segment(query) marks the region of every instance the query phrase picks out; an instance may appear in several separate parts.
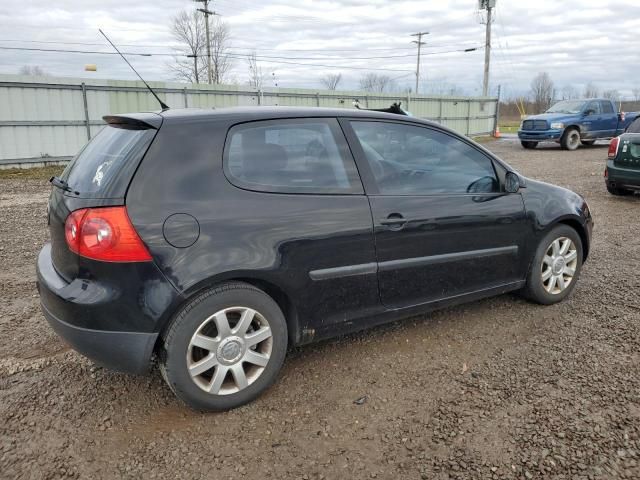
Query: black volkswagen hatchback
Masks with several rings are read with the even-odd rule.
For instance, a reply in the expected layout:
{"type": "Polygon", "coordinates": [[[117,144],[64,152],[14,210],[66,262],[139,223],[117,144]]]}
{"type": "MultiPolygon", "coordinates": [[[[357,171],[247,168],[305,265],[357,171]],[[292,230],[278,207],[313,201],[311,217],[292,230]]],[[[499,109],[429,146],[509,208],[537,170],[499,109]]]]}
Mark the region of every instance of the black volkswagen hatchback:
{"type": "Polygon", "coordinates": [[[81,353],[110,368],[133,373],[145,372],[156,354],[164,377],[177,396],[195,409],[225,410],[251,401],[275,381],[289,345],[299,345],[438,308],[517,290],[542,305],[561,301],[572,291],[588,253],[593,222],[584,198],[565,189],[524,178],[481,146],[435,123],[389,113],[339,109],[265,107],[212,110],[183,110],[104,117],[107,125],[77,156],[54,183],[49,203],[50,244],[45,245],[38,258],[38,282],[43,312],[54,329],[81,353]]]}

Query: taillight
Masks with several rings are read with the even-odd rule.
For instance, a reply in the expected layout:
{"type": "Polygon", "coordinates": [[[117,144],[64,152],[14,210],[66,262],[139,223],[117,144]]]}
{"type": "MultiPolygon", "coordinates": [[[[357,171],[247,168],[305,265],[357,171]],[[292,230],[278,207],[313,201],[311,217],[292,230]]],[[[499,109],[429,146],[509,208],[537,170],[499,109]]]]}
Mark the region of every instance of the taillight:
{"type": "Polygon", "coordinates": [[[611,141],[609,146],[608,153],[608,159],[612,159],[616,158],[619,144],[619,137],[614,137],[611,141]]]}
{"type": "Polygon", "coordinates": [[[70,250],[84,257],[107,262],[137,262],[148,261],[152,259],[146,247],[132,225],[124,206],[113,207],[93,208],[76,210],[67,217],[65,224],[65,237],[70,250]]]}

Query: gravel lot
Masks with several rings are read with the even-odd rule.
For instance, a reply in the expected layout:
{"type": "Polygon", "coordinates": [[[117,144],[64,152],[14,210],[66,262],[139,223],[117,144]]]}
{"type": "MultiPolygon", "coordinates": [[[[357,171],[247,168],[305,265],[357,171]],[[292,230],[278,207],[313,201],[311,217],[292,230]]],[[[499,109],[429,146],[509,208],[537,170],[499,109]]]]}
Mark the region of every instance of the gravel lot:
{"type": "Polygon", "coordinates": [[[596,221],[592,251],[575,293],[564,303],[546,308],[531,304],[511,294],[411,319],[369,331],[291,351],[278,383],[259,400],[235,411],[219,414],[196,414],[177,402],[156,371],[147,377],[126,376],[96,367],[63,344],[49,328],[39,310],[35,281],[35,256],[47,238],[45,211],[49,188],[44,180],[0,178],[0,385],[0,478],[114,477],[149,478],[287,478],[310,479],[359,478],[456,479],[549,478],[582,479],[640,478],[640,249],[640,197],[618,198],[607,195],[601,175],[607,150],[605,144],[566,153],[554,145],[526,152],[511,138],[485,144],[526,175],[571,188],[586,196],[596,221]],[[365,395],[367,400],[360,406],[353,401],[365,395]]]}

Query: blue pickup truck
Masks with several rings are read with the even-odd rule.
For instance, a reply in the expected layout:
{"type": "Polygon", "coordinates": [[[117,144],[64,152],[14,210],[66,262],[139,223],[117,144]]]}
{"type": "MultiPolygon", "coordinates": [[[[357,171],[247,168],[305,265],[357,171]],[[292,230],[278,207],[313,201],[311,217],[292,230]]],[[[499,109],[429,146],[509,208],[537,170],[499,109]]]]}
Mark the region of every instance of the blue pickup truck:
{"type": "Polygon", "coordinates": [[[627,126],[638,116],[638,112],[624,113],[618,113],[614,103],[607,99],[585,99],[583,100],[565,100],[555,104],[543,114],[530,116],[523,120],[518,132],[518,136],[523,147],[529,149],[535,148],[541,141],[553,141],[560,144],[565,150],[575,150],[582,144],[591,145],[598,139],[607,139],[615,137],[623,133],[627,126]]]}

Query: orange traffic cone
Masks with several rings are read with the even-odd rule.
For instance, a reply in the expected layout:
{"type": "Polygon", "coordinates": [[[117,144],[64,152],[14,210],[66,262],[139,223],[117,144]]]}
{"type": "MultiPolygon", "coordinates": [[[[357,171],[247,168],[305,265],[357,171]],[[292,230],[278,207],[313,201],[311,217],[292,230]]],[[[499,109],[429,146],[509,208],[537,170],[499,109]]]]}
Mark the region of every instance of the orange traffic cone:
{"type": "Polygon", "coordinates": [[[500,138],[501,136],[500,129],[498,125],[497,125],[495,129],[494,134],[493,133],[494,138],[500,138]]]}

